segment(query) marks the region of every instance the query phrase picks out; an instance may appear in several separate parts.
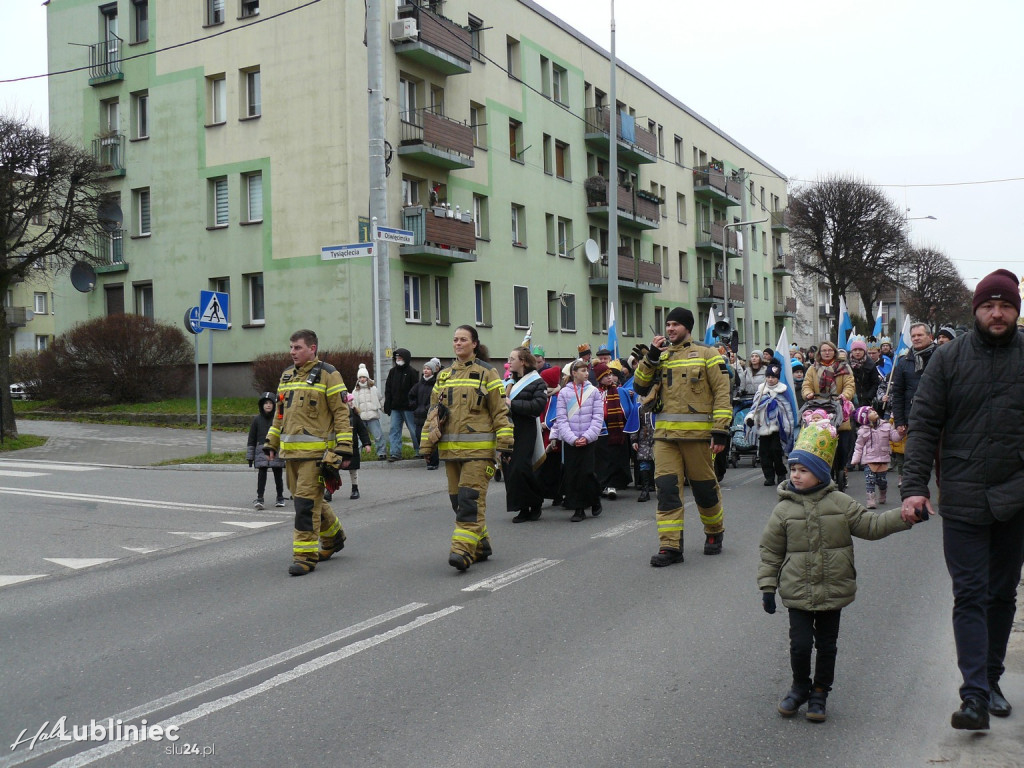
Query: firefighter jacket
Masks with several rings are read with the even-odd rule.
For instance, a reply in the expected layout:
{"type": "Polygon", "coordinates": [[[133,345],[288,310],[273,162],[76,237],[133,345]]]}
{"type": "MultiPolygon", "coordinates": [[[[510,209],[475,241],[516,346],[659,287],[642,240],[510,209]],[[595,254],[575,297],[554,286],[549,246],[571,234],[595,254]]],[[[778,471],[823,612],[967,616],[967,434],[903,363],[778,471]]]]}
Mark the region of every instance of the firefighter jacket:
{"type": "Polygon", "coordinates": [[[340,373],[332,366],[315,358],[299,368],[292,366],[285,370],[279,383],[277,408],[273,425],[268,432],[264,450],[273,449],[284,459],[320,459],[328,447],[339,454],[352,455],[352,434],[348,406],[344,401],[347,391],[340,373]]]}
{"type": "Polygon", "coordinates": [[[513,430],[506,405],[504,384],[495,369],[487,363],[474,358],[465,362],[457,361],[450,367],[440,372],[431,395],[431,412],[424,426],[422,439],[429,439],[428,432],[435,414],[440,424],[441,436],[437,443],[439,458],[447,460],[493,459],[496,451],[511,452],[513,445],[513,430]]]}
{"type": "Polygon", "coordinates": [[[724,445],[727,438],[732,416],[730,400],[730,383],[727,366],[717,349],[688,340],[669,346],[655,363],[647,354],[642,358],[635,373],[634,390],[643,398],[657,386],[654,438],[664,440],[713,440],[724,445]]]}

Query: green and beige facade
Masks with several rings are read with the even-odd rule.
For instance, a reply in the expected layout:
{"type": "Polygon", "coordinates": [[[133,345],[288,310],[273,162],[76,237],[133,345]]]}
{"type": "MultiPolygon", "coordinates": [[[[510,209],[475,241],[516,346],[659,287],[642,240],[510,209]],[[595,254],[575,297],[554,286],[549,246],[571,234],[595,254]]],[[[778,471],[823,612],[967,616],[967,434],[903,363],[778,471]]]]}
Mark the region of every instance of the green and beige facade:
{"type": "MultiPolygon", "coordinates": [[[[381,345],[408,347],[416,358],[449,357],[452,327],[474,322],[495,356],[518,344],[532,321],[534,342],[544,345],[550,359],[569,359],[582,341],[598,346],[606,337],[608,216],[617,215],[619,290],[616,325],[623,348],[648,337],[672,305],[690,306],[702,327],[711,305],[722,306],[724,252],[736,318],[752,317],[755,345],[771,344],[795,313],[785,222],[786,180],[782,174],[626,65],[619,66],[616,89],[619,110],[608,109],[609,63],[606,51],[533,2],[466,0],[399,4],[385,0],[382,29],[389,154],[387,225],[415,231],[416,245],[389,246],[392,337],[381,345]],[[722,227],[744,217],[767,220],[746,237],[754,302],[744,306],[742,264],[734,230],[722,227]],[[608,151],[614,112],[618,118],[618,174],[609,174],[608,151]],[[588,238],[600,244],[596,262],[586,258],[588,238]],[[608,176],[618,177],[616,200],[609,205],[608,176]]],[[[371,259],[322,260],[322,247],[365,241],[369,194],[367,74],[363,3],[356,0],[292,0],[260,6],[259,0],[49,0],[48,9],[50,70],[90,68],[50,79],[51,130],[81,137],[107,167],[111,197],[124,215],[96,245],[106,261],[93,292],[78,293],[61,280],[59,328],[112,311],[137,311],[177,325],[203,289],[230,291],[232,329],[217,334],[216,360],[241,366],[262,353],[284,349],[294,328],[312,327],[329,347],[373,347],[374,281],[371,259]]]]}

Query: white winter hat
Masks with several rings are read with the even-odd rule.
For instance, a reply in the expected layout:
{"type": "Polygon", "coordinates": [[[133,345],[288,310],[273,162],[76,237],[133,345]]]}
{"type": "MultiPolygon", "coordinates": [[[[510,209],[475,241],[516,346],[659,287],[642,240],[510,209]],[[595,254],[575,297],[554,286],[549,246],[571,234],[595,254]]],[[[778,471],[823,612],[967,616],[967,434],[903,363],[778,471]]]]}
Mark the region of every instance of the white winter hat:
{"type": "Polygon", "coordinates": [[[357,375],[357,379],[360,378],[365,377],[369,379],[368,371],[364,363],[360,363],[358,367],[357,375]]]}

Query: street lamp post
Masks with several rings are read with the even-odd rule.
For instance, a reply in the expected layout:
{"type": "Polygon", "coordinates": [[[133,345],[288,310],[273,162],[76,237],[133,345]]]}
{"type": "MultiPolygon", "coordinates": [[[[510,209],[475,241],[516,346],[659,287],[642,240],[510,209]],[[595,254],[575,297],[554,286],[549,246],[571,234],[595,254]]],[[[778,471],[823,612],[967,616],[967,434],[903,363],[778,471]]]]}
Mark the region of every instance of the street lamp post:
{"type": "MultiPolygon", "coordinates": [[[[730,312],[730,289],[728,259],[728,228],[738,228],[767,222],[770,217],[766,217],[758,220],[748,220],[730,223],[726,223],[723,227],[723,261],[724,297],[726,313],[726,317],[732,324],[732,318],[730,312]]],[[[744,339],[747,357],[752,350],[752,323],[751,314],[752,306],[746,306],[745,310],[744,325],[744,339]]],[[[744,269],[744,279],[750,281],[744,269]]],[[[744,243],[744,254],[746,254],[746,243],[744,243]]]]}

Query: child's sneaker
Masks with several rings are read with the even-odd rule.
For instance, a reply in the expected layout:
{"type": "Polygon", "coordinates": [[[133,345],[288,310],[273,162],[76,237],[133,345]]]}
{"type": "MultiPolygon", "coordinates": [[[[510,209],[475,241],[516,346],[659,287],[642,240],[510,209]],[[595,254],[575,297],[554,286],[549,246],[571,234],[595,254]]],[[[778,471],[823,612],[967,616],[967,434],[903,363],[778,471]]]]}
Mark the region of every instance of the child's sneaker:
{"type": "Polygon", "coordinates": [[[285,499],[282,497],[278,497],[275,503],[275,507],[280,508],[286,507],[285,506],[285,499]]]}
{"type": "Polygon", "coordinates": [[[253,501],[252,505],[255,510],[264,510],[264,500],[261,496],[253,501]]]}
{"type": "Polygon", "coordinates": [[[805,688],[801,688],[794,686],[785,696],[778,706],[778,712],[785,717],[791,717],[795,715],[803,704],[808,701],[809,691],[805,688]]]}
{"type": "Polygon", "coordinates": [[[827,691],[816,689],[810,693],[808,700],[808,707],[805,715],[806,719],[812,722],[824,722],[827,718],[826,707],[827,691]]]}

